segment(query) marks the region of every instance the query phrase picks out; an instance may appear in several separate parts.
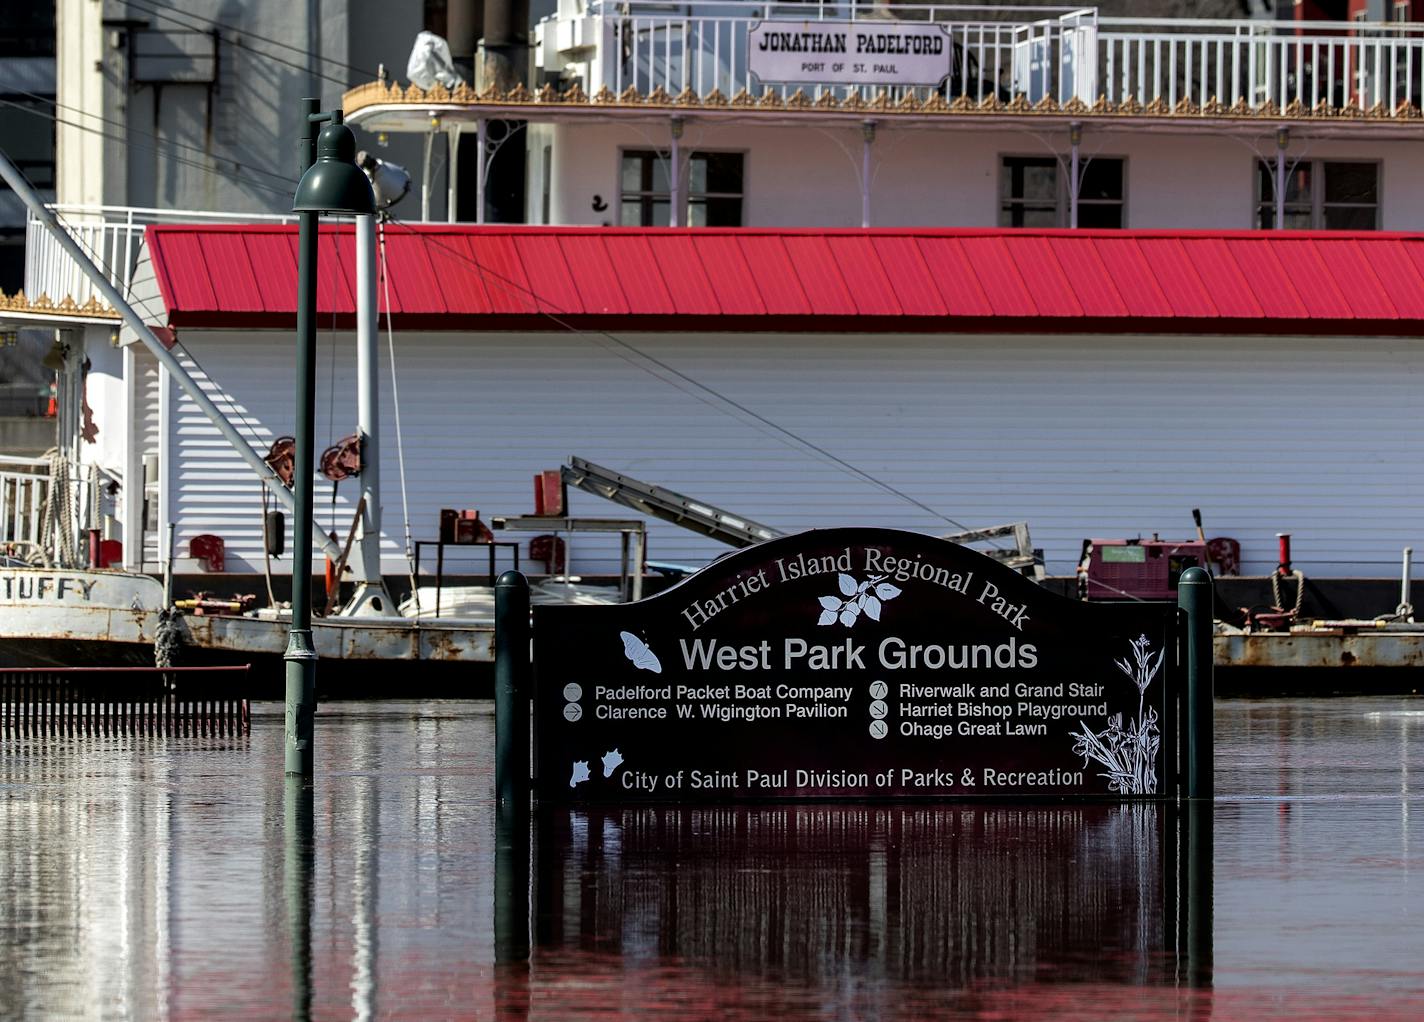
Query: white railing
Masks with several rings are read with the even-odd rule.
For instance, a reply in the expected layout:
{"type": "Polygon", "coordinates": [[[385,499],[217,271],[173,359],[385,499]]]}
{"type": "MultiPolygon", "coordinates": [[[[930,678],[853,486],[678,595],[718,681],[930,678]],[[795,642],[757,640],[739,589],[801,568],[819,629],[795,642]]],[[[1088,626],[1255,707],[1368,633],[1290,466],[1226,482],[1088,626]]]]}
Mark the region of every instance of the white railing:
{"type": "MultiPolygon", "coordinates": [[[[65,228],[122,294],[128,296],[145,229],[148,224],[295,222],[295,216],[223,213],[110,206],[48,205],[65,228]]],[[[41,221],[32,212],[27,216],[25,262],[25,293],[32,301],[44,294],[57,303],[67,296],[82,307],[95,292],[92,282],[50,234],[41,221]]]]}
{"type": "Polygon", "coordinates": [[[101,482],[109,477],[94,466],[70,466],[64,473],[67,484],[61,493],[68,495],[52,508],[51,501],[55,494],[55,466],[48,458],[29,458],[0,453],[0,556],[58,566],[77,566],[85,561],[87,552],[86,535],[88,529],[98,524],[101,482]]]}
{"type": "Polygon", "coordinates": [[[1424,25],[1416,23],[1308,22],[1217,22],[1193,19],[1129,19],[1105,18],[1099,19],[1099,67],[1107,100],[1120,104],[1130,98],[1143,106],[1160,97],[1170,108],[1184,98],[1201,108],[1213,99],[1228,107],[1240,102],[1255,110],[1270,102],[1281,110],[1296,102],[1311,111],[1322,105],[1333,113],[1352,106],[1365,112],[1379,105],[1391,113],[1403,104],[1421,106],[1421,78],[1424,74],[1424,25]]]}
{"type": "Polygon", "coordinates": [[[1165,104],[1170,110],[1186,99],[1197,109],[1216,103],[1228,109],[1242,102],[1254,112],[1271,103],[1281,110],[1293,104],[1332,112],[1424,106],[1424,24],[1180,19],[1106,18],[1091,8],[801,2],[769,4],[735,0],[709,0],[685,5],[627,0],[564,0],[559,14],[538,26],[536,52],[544,70],[579,79],[589,95],[605,86],[618,95],[631,86],[644,97],[659,88],[674,96],[688,90],[700,97],[716,90],[729,99],[744,89],[758,99],[766,88],[786,99],[799,87],[814,101],[829,93],[842,102],[854,93],[869,102],[880,89],[868,86],[801,85],[758,81],[748,70],[748,31],[764,21],[872,21],[933,22],[945,25],[953,41],[951,75],[940,88],[888,90],[892,99],[912,90],[923,99],[936,92],[951,101],[963,96],[979,103],[995,95],[1003,102],[1021,94],[1032,104],[1049,97],[1061,105],[1075,98],[1090,106],[1102,96],[1115,106],[1165,104]]]}
{"type": "Polygon", "coordinates": [[[26,558],[41,545],[51,482],[49,462],[43,459],[32,459],[0,454],[0,553],[10,552],[14,556],[26,558]]]}

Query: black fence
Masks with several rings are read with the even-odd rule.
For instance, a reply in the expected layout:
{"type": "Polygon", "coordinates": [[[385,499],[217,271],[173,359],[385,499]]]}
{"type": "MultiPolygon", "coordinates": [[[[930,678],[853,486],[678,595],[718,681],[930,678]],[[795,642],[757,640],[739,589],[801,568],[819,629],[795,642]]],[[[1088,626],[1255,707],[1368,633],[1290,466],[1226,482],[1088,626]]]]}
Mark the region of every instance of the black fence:
{"type": "Polygon", "coordinates": [[[250,725],[249,692],[252,684],[248,666],[229,667],[161,668],[0,668],[0,736],[50,734],[247,735],[250,725]]]}

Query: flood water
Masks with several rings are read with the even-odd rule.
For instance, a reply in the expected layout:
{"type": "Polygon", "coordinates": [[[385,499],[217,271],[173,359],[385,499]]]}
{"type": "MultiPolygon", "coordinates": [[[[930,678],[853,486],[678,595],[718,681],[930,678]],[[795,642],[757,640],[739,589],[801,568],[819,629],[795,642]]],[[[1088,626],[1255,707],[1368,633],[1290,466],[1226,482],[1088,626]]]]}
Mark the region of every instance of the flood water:
{"type": "Polygon", "coordinates": [[[491,703],[326,704],[317,718],[317,781],[308,798],[284,782],[282,705],[258,704],[249,738],[0,738],[0,1019],[395,1019],[760,1018],[1207,1019],[1424,1018],[1424,796],[1424,699],[1380,698],[1219,702],[1216,804],[1209,833],[1206,905],[1182,897],[1190,854],[1176,812],[1147,805],[784,806],[544,812],[527,846],[495,837],[491,703]]]}

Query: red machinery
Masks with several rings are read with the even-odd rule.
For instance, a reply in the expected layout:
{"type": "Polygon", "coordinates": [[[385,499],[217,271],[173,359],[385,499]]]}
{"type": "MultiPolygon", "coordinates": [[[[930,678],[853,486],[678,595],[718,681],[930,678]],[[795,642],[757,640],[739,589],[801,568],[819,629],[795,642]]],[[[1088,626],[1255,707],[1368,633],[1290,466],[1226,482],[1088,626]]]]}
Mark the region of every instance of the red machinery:
{"type": "Polygon", "coordinates": [[[1204,540],[1162,541],[1155,534],[1152,539],[1085,539],[1078,569],[1079,598],[1098,601],[1119,600],[1175,600],[1177,584],[1183,571],[1192,566],[1208,567],[1208,545],[1204,540]]]}

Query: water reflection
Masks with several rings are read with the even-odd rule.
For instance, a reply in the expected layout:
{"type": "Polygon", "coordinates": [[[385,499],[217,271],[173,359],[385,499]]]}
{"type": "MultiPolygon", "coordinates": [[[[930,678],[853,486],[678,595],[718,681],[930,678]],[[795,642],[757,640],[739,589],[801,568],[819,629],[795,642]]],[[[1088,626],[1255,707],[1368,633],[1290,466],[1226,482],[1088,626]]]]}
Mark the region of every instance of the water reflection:
{"type": "Polygon", "coordinates": [[[1356,699],[1222,704],[1217,717],[1218,775],[1214,833],[1159,806],[781,806],[544,812],[526,831],[499,825],[492,797],[492,722],[487,705],[423,704],[324,707],[318,719],[317,782],[309,791],[289,789],[282,775],[282,707],[257,714],[250,741],[160,737],[5,742],[0,758],[0,1018],[614,1018],[1265,1017],[1424,1017],[1418,951],[1423,902],[1419,798],[1408,787],[1422,766],[1417,701],[1356,699]],[[1195,860],[1216,888],[1187,884],[1195,860]]]}
{"type": "Polygon", "coordinates": [[[656,958],[696,959],[713,969],[738,975],[788,973],[818,983],[871,978],[952,986],[1028,981],[1051,969],[1056,979],[1142,984],[1172,976],[1178,922],[1174,820],[1165,805],[867,807],[828,805],[541,812],[537,825],[535,941],[540,949],[613,950],[631,962],[656,958]]]}
{"type": "Polygon", "coordinates": [[[292,1019],[307,1019],[311,1017],[312,995],[312,942],[313,882],[315,867],[313,785],[303,777],[287,775],[284,780],[285,842],[284,881],[291,956],[292,996],[292,1019]]]}

